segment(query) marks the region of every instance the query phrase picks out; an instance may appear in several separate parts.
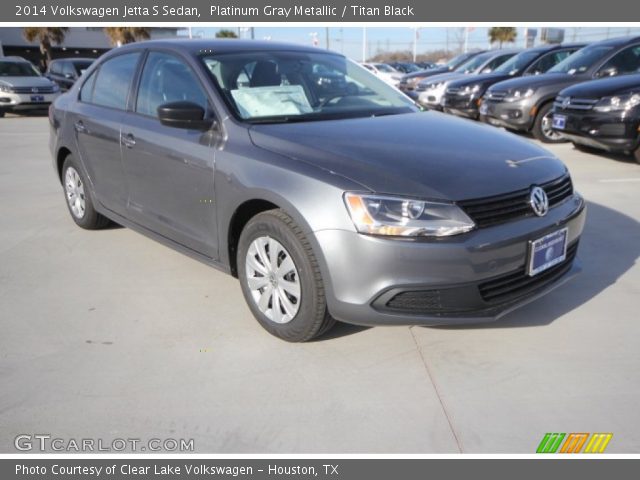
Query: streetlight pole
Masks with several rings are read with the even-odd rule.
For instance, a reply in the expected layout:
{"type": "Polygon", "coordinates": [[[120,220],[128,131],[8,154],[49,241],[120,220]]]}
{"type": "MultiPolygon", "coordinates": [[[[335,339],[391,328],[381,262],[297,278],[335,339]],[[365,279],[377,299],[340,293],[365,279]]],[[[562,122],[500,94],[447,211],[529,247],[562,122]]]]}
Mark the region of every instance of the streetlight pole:
{"type": "Polygon", "coordinates": [[[329,50],[330,48],[330,32],[329,27],[326,27],[325,32],[326,30],[326,49],[329,50]]]}
{"type": "Polygon", "coordinates": [[[363,27],[363,31],[362,50],[362,62],[366,62],[367,58],[367,36],[366,27],[363,27]]]}

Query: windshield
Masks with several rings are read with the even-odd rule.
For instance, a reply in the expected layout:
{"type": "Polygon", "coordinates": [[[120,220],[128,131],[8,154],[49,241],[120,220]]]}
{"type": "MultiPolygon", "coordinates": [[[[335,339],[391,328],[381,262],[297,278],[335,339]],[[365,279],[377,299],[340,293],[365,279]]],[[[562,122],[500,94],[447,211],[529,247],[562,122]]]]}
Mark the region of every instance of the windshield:
{"type": "Polygon", "coordinates": [[[592,45],[577,51],[549,70],[548,73],[557,73],[576,74],[583,73],[599,61],[613,49],[613,46],[596,45],[592,45]]]}
{"type": "Polygon", "coordinates": [[[402,64],[403,68],[405,69],[407,73],[411,73],[422,70],[417,65],[413,64],[402,64]]]}
{"type": "Polygon", "coordinates": [[[455,69],[455,72],[462,73],[471,73],[475,71],[483,65],[495,55],[489,52],[488,54],[481,54],[471,58],[471,59],[464,63],[462,65],[455,69]]]}
{"type": "Polygon", "coordinates": [[[385,64],[374,64],[375,68],[380,71],[382,72],[389,73],[395,73],[398,71],[396,70],[390,66],[385,64]]]}
{"type": "Polygon", "coordinates": [[[34,66],[27,62],[16,62],[0,61],[0,77],[32,77],[41,76],[34,66]]]}
{"type": "Polygon", "coordinates": [[[245,52],[202,56],[202,60],[214,79],[223,96],[238,118],[254,123],[275,123],[299,121],[309,121],[394,114],[418,111],[413,103],[405,96],[357,64],[339,55],[325,53],[285,51],[269,51],[265,52],[245,52]]]}
{"type": "Polygon", "coordinates": [[[535,51],[524,51],[512,57],[493,71],[496,73],[514,75],[520,72],[524,69],[541,54],[535,51]]]}
{"type": "Polygon", "coordinates": [[[445,66],[450,68],[448,69],[454,69],[458,67],[464,63],[471,57],[472,57],[472,54],[468,53],[463,53],[450,59],[445,65],[445,66]]]}

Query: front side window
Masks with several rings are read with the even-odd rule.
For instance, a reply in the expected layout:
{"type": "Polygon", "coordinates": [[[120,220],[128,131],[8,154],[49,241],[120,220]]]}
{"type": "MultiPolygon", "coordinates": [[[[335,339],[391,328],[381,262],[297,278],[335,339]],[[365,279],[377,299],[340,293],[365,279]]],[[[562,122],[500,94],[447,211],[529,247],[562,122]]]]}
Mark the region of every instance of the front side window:
{"type": "Polygon", "coordinates": [[[96,79],[91,102],[97,105],[124,110],[126,109],[127,100],[131,84],[140,55],[139,52],[125,54],[119,55],[104,62],[99,68],[96,79]]]}
{"type": "Polygon", "coordinates": [[[601,67],[599,71],[602,72],[606,75],[621,75],[640,72],[640,45],[636,45],[625,49],[616,54],[601,67]]]}
{"type": "Polygon", "coordinates": [[[226,101],[239,118],[251,122],[263,122],[308,121],[411,112],[417,110],[409,99],[355,63],[341,56],[327,53],[284,51],[232,53],[202,56],[202,59],[226,101]]]}
{"type": "Polygon", "coordinates": [[[207,96],[191,68],[179,59],[172,55],[160,52],[151,52],[148,56],[144,66],[136,103],[136,112],[157,118],[157,110],[160,105],[177,101],[189,101],[202,107],[206,112],[210,110],[207,96]]]}
{"type": "Polygon", "coordinates": [[[538,52],[534,51],[524,51],[512,57],[508,60],[495,69],[495,72],[512,76],[517,74],[529,65],[539,54],[538,52]]]}

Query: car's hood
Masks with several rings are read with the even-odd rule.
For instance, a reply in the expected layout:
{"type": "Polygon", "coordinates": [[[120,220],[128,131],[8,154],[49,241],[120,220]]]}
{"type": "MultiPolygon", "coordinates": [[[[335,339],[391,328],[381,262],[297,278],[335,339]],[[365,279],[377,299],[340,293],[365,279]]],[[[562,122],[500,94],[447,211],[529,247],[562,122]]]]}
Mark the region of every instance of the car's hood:
{"type": "Polygon", "coordinates": [[[423,85],[433,84],[441,82],[450,82],[458,80],[466,77],[472,74],[466,74],[455,72],[448,72],[450,73],[445,73],[429,77],[421,81],[420,84],[423,85]]]}
{"type": "Polygon", "coordinates": [[[478,124],[436,112],[428,112],[367,118],[270,125],[253,125],[249,134],[256,146],[308,163],[350,179],[375,192],[435,199],[460,200],[484,197],[510,192],[555,179],[566,171],[562,162],[546,151],[530,142],[486,125],[478,124]]]}
{"type": "Polygon", "coordinates": [[[417,77],[429,77],[440,74],[450,72],[450,69],[447,67],[437,67],[439,68],[434,68],[417,72],[412,73],[404,75],[402,79],[409,79],[417,77]]]}
{"type": "Polygon", "coordinates": [[[450,83],[450,87],[464,87],[474,85],[480,85],[486,88],[486,86],[508,79],[513,78],[507,74],[499,73],[482,73],[484,74],[470,75],[466,75],[460,79],[450,83]]]}
{"type": "Polygon", "coordinates": [[[577,82],[586,80],[585,76],[577,75],[572,75],[560,73],[547,73],[540,75],[533,75],[520,77],[500,82],[499,86],[495,87],[501,91],[509,91],[521,89],[536,88],[548,86],[558,86],[559,89],[577,82]]]}
{"type": "Polygon", "coordinates": [[[31,76],[19,77],[15,77],[0,77],[0,84],[7,86],[14,87],[50,87],[53,83],[45,77],[31,76]]]}
{"type": "Polygon", "coordinates": [[[562,91],[560,95],[567,96],[589,98],[599,98],[607,96],[640,92],[640,75],[626,75],[622,76],[580,83],[567,88],[562,91]]]}

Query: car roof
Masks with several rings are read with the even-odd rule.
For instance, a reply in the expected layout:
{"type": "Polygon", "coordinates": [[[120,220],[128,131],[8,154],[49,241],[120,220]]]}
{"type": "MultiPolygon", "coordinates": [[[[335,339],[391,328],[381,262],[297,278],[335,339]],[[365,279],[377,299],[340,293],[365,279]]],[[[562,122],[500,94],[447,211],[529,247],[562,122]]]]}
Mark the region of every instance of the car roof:
{"type": "Polygon", "coordinates": [[[634,43],[640,41],[640,36],[629,36],[625,37],[618,37],[599,41],[592,44],[612,46],[616,47],[617,46],[623,46],[630,43],[634,43]]]}
{"type": "Polygon", "coordinates": [[[316,47],[283,42],[253,40],[231,39],[160,39],[133,43],[122,46],[117,49],[119,51],[133,49],[153,47],[166,48],[184,51],[194,55],[205,53],[210,53],[212,54],[223,53],[258,51],[293,51],[313,53],[328,53],[336,55],[341,54],[316,47]]]}

